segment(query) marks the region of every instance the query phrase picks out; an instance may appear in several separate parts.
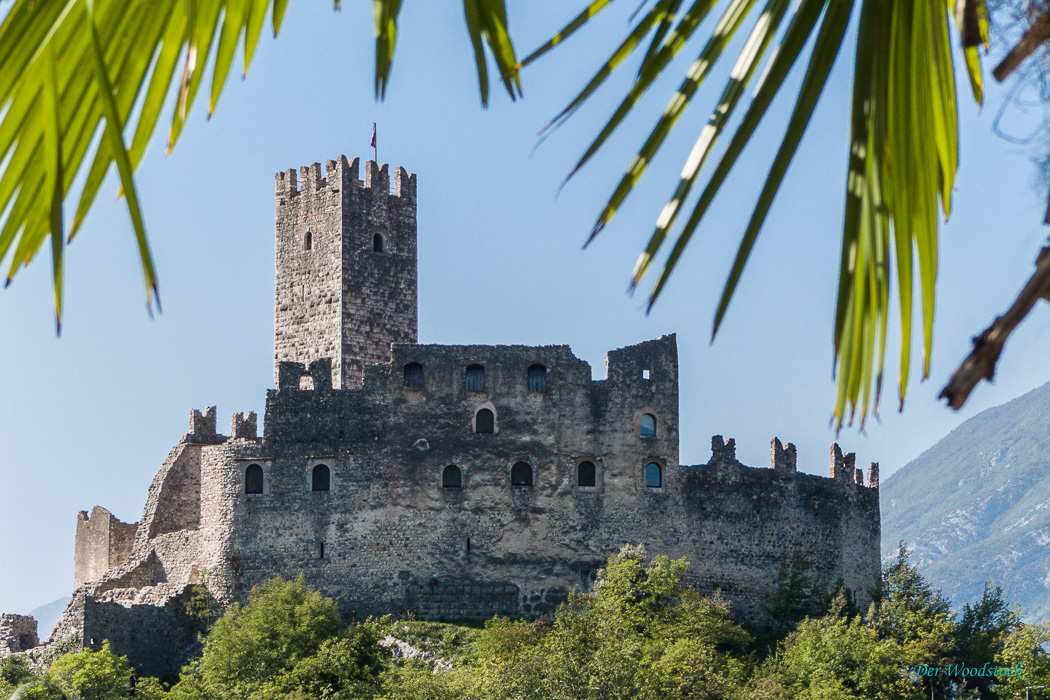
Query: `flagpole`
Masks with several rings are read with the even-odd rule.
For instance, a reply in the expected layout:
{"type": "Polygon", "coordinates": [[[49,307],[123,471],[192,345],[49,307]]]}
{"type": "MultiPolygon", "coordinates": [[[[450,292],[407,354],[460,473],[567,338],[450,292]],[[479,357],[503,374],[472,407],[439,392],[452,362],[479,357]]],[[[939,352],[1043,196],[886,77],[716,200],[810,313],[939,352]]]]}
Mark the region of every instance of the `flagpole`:
{"type": "Polygon", "coordinates": [[[372,144],[374,152],[374,160],[378,166],[379,162],[377,152],[376,124],[374,121],[373,125],[372,144]]]}

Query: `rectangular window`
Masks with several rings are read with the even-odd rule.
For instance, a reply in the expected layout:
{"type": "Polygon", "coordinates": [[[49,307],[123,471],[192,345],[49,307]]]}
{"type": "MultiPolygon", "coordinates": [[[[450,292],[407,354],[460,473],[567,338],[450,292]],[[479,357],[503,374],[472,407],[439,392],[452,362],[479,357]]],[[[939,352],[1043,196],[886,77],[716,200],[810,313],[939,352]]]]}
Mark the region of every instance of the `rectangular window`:
{"type": "Polygon", "coordinates": [[[467,391],[485,391],[485,372],[483,366],[478,364],[473,364],[466,367],[465,380],[465,386],[467,391]]]}

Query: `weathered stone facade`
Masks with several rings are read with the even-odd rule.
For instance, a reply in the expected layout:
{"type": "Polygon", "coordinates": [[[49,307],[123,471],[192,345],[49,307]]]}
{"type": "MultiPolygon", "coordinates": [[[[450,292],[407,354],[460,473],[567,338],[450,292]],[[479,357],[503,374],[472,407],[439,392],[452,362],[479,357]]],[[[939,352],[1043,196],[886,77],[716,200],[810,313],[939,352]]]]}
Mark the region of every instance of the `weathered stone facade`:
{"type": "Polygon", "coordinates": [[[130,554],[138,523],[125,524],[120,521],[102,507],[96,505],[89,515],[87,511],[82,511],[78,514],[74,558],[74,588],[99,579],[109,570],[124,563],[130,554]]]}
{"type": "Polygon", "coordinates": [[[190,428],[153,479],[140,524],[124,525],[100,508],[78,520],[76,592],[51,641],[77,632],[88,646],[107,638],[144,673],[170,673],[197,625],[184,604],[192,584],[204,584],[223,605],[243,598],[250,588],[275,576],[305,576],[309,584],[337,601],[345,617],[413,611],[427,617],[533,616],[552,610],[574,586],[586,590],[607,558],[626,544],[644,544],[650,553],[689,559],[688,581],[703,592],[722,591],[742,619],[760,620],[780,568],[798,547],[829,586],[841,579],[863,602],[878,572],[880,531],[876,464],[869,471],[867,487],[851,456],[833,446],[830,479],[797,472],[795,447],[772,440],[770,469],[749,468],[736,461],[734,441],[715,437],[707,465],[679,465],[678,356],[673,334],[608,353],[604,379],[593,380],[590,366],[564,346],[456,346],[416,344],[415,177],[398,168],[391,195],[385,169],[368,162],[365,183],[357,180],[358,161],[329,160],[325,179],[318,164],[305,169],[299,186],[294,171],[277,174],[277,271],[275,350],[277,388],[268,392],[261,438],[254,414],[234,414],[229,437],[217,433],[214,407],[190,413],[190,428]],[[124,535],[135,529],[129,553],[124,535]]]}
{"type": "Polygon", "coordinates": [[[37,621],[32,616],[22,615],[5,614],[0,616],[0,657],[23,652],[36,647],[39,642],[38,638],[37,621]]]}

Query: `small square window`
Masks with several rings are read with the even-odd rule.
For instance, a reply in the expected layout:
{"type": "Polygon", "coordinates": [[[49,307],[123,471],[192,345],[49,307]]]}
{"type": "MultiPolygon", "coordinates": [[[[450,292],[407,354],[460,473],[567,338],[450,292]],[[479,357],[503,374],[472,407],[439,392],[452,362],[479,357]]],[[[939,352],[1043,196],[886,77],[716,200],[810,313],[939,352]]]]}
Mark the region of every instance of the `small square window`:
{"type": "Polygon", "coordinates": [[[648,369],[643,369],[642,372],[642,379],[645,380],[650,380],[651,378],[650,370],[648,369]]]}

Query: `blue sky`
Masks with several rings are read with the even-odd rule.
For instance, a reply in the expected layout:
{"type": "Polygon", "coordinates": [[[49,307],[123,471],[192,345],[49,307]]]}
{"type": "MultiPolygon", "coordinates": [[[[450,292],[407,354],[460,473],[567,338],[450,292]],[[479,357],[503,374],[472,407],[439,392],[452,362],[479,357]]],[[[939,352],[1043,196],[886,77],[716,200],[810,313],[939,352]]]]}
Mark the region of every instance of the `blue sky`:
{"type": "MultiPolygon", "coordinates": [[[[765,467],[772,435],[798,445],[800,470],[826,475],[833,399],[831,326],[838,266],[852,46],[846,46],[809,132],[778,197],[717,342],[708,345],[713,310],[790,105],[782,98],[705,222],[655,311],[646,317],[643,296],[624,294],[631,268],[716,97],[710,90],[696,102],[612,226],[588,250],[580,251],[595,216],[698,49],[692,46],[605,150],[556,197],[558,185],[621,96],[632,67],[533,153],[536,132],[589,79],[611,39],[623,35],[635,3],[624,3],[524,73],[525,98],[514,104],[494,85],[490,109],[481,110],[469,44],[458,3],[406,3],[387,101],[374,102],[371,7],[351,1],[337,14],[327,3],[292,4],[278,40],[264,37],[246,81],[233,76],[211,121],[202,100],[171,157],[164,156],[165,133],[154,141],[137,176],[157,264],[164,312],[151,320],[146,313],[130,223],[112,175],[81,234],[68,250],[66,310],[62,338],[54,335],[46,254],[0,296],[0,611],[21,612],[71,592],[75,513],[101,504],[125,521],[139,520],[148,484],[186,428],[188,409],[217,404],[223,431],[233,411],[261,410],[272,382],[273,172],[343,155],[369,157],[372,122],[378,122],[379,159],[418,174],[420,341],[431,343],[568,343],[601,377],[606,350],[677,332],[681,367],[681,459],[686,465],[707,462],[712,434],[736,438],[742,462],[765,467]]],[[[861,462],[880,461],[884,477],[925,450],[964,419],[1049,381],[1050,313],[1039,307],[1008,345],[995,384],[980,387],[964,412],[950,413],[935,396],[975,335],[1012,301],[1044,239],[1045,194],[1037,186],[1029,148],[1004,142],[991,128],[1005,91],[991,85],[985,109],[978,111],[960,84],[961,165],[952,220],[942,228],[932,379],[922,384],[914,372],[905,413],[898,415],[891,399],[864,436],[846,429],[837,440],[861,462]]],[[[512,32],[523,55],[565,22],[581,3],[509,2],[512,32]]],[[[1032,128],[1034,116],[1013,112],[1014,134],[1032,128]]],[[[709,85],[720,91],[728,66],[709,85]]],[[[888,366],[897,362],[892,337],[888,366]]]]}

